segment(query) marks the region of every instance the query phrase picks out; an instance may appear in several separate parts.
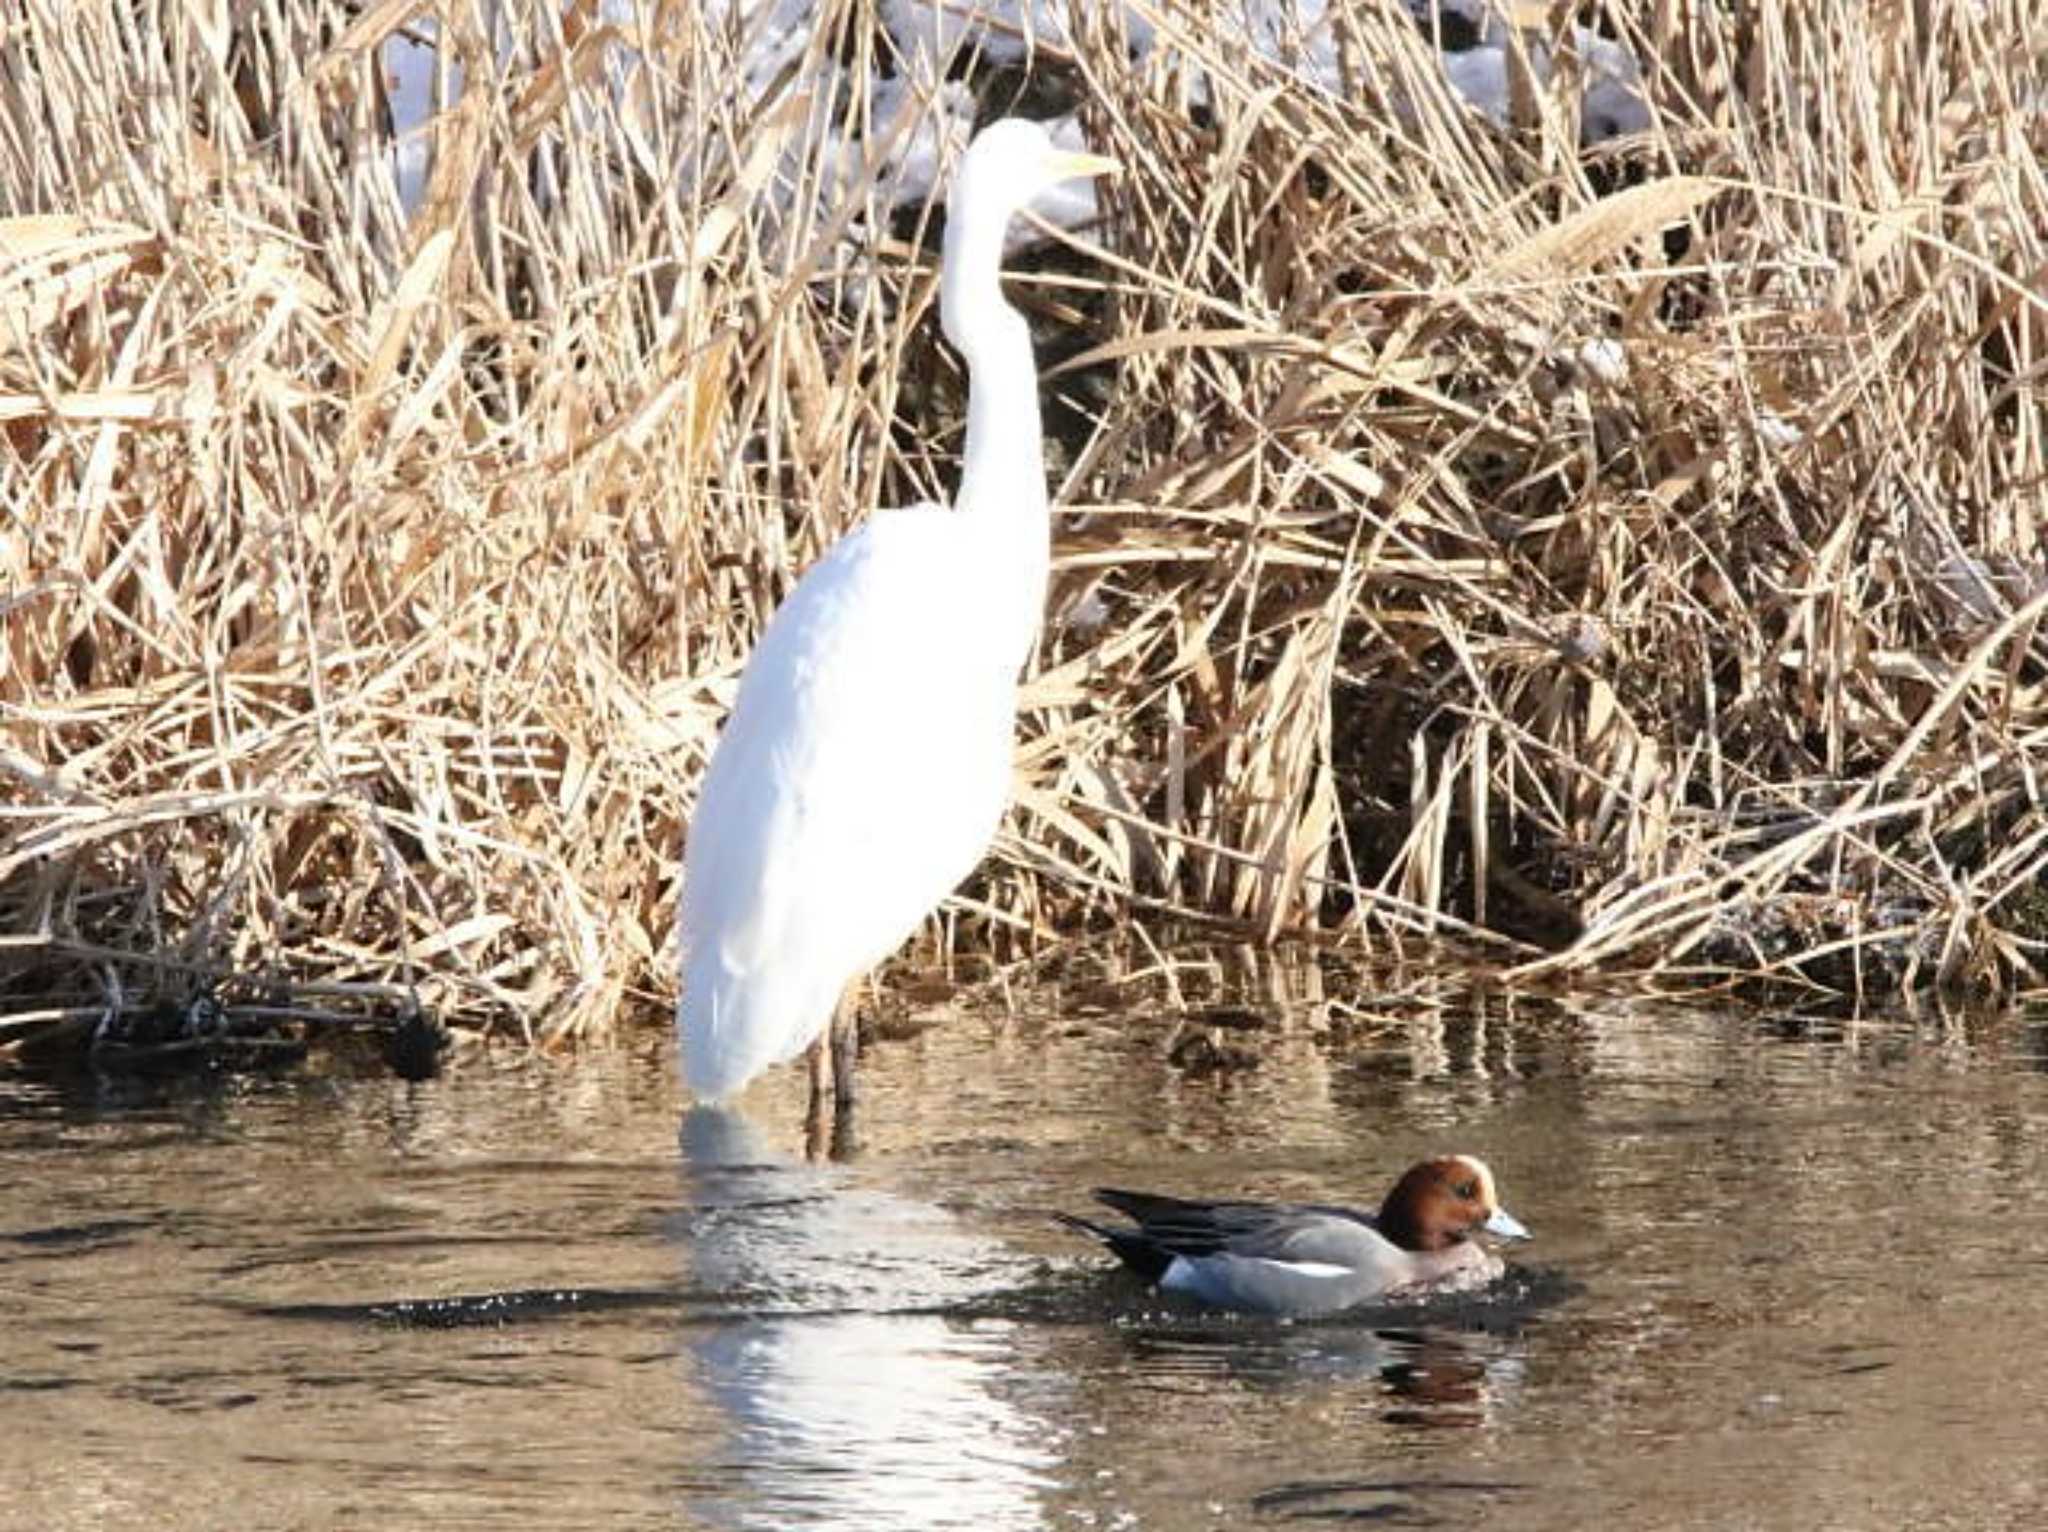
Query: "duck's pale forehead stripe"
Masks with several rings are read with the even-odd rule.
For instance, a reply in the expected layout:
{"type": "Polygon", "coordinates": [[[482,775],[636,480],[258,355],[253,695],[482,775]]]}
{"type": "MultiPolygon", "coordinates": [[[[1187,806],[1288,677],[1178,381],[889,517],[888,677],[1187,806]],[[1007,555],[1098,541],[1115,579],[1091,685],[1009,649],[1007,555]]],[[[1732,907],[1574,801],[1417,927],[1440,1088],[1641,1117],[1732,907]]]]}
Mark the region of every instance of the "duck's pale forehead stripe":
{"type": "Polygon", "coordinates": [[[1497,1193],[1493,1174],[1485,1162],[1473,1156],[1460,1156],[1454,1157],[1471,1170],[1479,1185],[1479,1203],[1489,1208],[1497,1205],[1497,1193]]]}

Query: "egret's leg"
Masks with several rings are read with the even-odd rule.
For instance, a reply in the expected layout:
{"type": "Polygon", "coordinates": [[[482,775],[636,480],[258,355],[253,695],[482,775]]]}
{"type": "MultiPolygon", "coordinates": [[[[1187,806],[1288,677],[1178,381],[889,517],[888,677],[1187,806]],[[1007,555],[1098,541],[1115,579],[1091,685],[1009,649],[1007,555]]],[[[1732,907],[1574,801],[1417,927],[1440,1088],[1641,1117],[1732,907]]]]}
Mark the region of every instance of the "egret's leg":
{"type": "Polygon", "coordinates": [[[843,1108],[851,1106],[856,1098],[856,1072],[859,1048],[857,1011],[860,981],[856,980],[844,989],[836,1008],[831,1032],[833,1048],[832,1065],[833,1083],[837,1099],[843,1108]]]}
{"type": "Polygon", "coordinates": [[[832,1149],[833,1159],[851,1159],[858,1150],[856,1123],[856,1070],[858,1055],[857,997],[860,983],[857,979],[843,990],[826,1035],[830,1043],[832,1080],[835,1102],[832,1149]]]}
{"type": "Polygon", "coordinates": [[[835,1125],[832,1039],[829,1026],[809,1046],[806,1057],[809,1065],[810,1087],[806,1119],[806,1157],[815,1162],[825,1159],[830,1132],[835,1125]]]}

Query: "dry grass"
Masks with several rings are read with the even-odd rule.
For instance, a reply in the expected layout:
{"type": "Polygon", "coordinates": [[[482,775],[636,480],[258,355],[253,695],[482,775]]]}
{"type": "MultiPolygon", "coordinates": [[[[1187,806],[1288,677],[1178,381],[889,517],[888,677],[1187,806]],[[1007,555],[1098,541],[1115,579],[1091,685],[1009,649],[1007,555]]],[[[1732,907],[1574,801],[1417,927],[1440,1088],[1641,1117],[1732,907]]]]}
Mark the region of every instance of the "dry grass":
{"type": "MultiPolygon", "coordinates": [[[[1050,333],[1087,327],[1049,386],[1064,398],[1055,592],[1021,731],[1018,810],[941,939],[1002,955],[1095,921],[1165,913],[1346,934],[1379,949],[1439,941],[1528,977],[1775,975],[1825,987],[2038,984],[2045,932],[2048,294],[2048,16],[2032,0],[1737,7],[1687,0],[1587,6],[1649,57],[1650,132],[1597,156],[1580,155],[1570,87],[1520,88],[1506,133],[1459,107],[1399,5],[1353,0],[1340,35],[1359,86],[1342,101],[1214,42],[1203,5],[1158,4],[1168,44],[1139,69],[1109,34],[1039,58],[1032,89],[1078,98],[1098,143],[1128,163],[1092,258],[1018,290],[1050,333]]],[[[589,1],[504,0],[492,41],[472,0],[227,5],[31,0],[0,26],[0,725],[0,1006],[54,1016],[222,978],[353,1004],[405,999],[565,1037],[671,992],[676,868],[694,786],[752,636],[796,575],[871,505],[939,496],[955,477],[961,379],[936,335],[928,231],[892,226],[839,145],[868,100],[813,85],[820,62],[886,54],[868,6],[831,0],[808,55],[754,93],[697,4],[643,2],[633,22],[604,22],[589,1]],[[463,70],[435,127],[431,194],[409,221],[394,194],[375,57],[383,38],[430,20],[463,70]]],[[[979,73],[985,110],[1016,82],[979,73]]]]}

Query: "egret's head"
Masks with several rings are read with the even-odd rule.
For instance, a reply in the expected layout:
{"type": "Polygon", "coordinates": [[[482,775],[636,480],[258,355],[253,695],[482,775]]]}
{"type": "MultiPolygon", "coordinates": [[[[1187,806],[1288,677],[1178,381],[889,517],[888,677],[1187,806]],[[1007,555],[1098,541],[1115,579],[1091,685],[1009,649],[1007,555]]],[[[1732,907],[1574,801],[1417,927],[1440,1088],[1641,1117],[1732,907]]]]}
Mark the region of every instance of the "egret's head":
{"type": "Polygon", "coordinates": [[[1001,325],[1018,323],[1003,304],[996,283],[1004,235],[1011,218],[1042,192],[1061,181],[1105,174],[1120,168],[1112,159],[1061,148],[1039,123],[1010,117],[990,125],[974,138],[958,167],[948,201],[941,318],[948,338],[971,355],[973,338],[1001,325]]]}
{"type": "Polygon", "coordinates": [[[985,193],[1006,205],[1005,214],[1022,207],[1045,190],[1063,181],[1112,173],[1120,168],[1115,161],[1101,156],[1064,149],[1058,146],[1040,123],[1020,118],[1006,118],[989,125],[973,139],[959,168],[955,197],[971,197],[978,202],[985,193]]]}

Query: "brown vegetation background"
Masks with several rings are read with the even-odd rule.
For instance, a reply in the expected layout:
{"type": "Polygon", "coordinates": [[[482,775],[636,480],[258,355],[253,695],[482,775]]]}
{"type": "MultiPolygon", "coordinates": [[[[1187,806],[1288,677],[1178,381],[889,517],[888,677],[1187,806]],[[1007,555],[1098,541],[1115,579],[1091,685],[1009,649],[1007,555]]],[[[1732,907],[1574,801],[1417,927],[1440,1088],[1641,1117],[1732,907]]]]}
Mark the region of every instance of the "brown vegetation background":
{"type": "MultiPolygon", "coordinates": [[[[1729,6],[1691,0],[1577,6],[1644,60],[1649,132],[1582,153],[1570,46],[1547,86],[1520,70],[1506,131],[1461,106],[1404,6],[1355,0],[1338,29],[1356,88],[1338,98],[1217,41],[1205,4],[1155,4],[1165,42],[1137,66],[1109,25],[1016,71],[968,70],[984,113],[1077,103],[1096,146],[1126,162],[1085,252],[1021,261],[1053,405],[1057,562],[1046,630],[1020,722],[1017,804],[985,869],[936,930],[953,947],[1007,955],[1124,919],[1217,918],[1259,938],[1315,930],[1389,956],[1432,941],[1522,978],[1766,976],[1834,989],[2038,983],[2043,932],[2048,300],[2048,17],[2031,2],[1729,6]]],[[[801,570],[873,505],[944,496],[956,473],[963,379],[935,331],[932,214],[892,220],[842,158],[867,117],[866,67],[896,68],[870,5],[827,0],[809,56],[758,93],[741,87],[733,26],[693,4],[643,4],[624,22],[583,1],[505,0],[494,42],[472,4],[25,3],[0,26],[0,994],[9,1032],[215,983],[338,1004],[404,1001],[566,1036],[672,995],[675,887],[694,788],[753,635],[801,570]],[[377,48],[398,29],[431,24],[454,66],[425,205],[409,218],[393,192],[377,48]],[[806,88],[825,58],[850,60],[850,95],[806,88]]],[[[1565,38],[1563,6],[1517,8],[1529,45],[1565,38]]]]}

